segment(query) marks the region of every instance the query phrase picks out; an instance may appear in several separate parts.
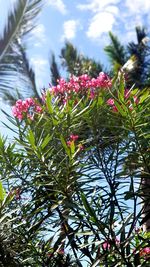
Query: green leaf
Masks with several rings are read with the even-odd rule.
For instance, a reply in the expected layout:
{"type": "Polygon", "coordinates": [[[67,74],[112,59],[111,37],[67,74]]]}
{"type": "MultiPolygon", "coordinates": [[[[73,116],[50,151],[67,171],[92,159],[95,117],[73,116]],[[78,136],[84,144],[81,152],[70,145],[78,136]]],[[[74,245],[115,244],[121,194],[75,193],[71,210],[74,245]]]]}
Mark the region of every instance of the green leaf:
{"type": "Polygon", "coordinates": [[[114,103],[117,108],[119,113],[124,117],[128,116],[127,115],[127,114],[124,109],[123,106],[122,106],[116,101],[114,101],[114,103]]]}
{"type": "Polygon", "coordinates": [[[61,135],[60,134],[60,139],[64,149],[65,149],[66,152],[69,157],[70,159],[71,157],[70,149],[69,149],[63,136],[61,135]]]}
{"type": "Polygon", "coordinates": [[[99,95],[98,98],[98,103],[97,101],[99,107],[100,106],[104,103],[104,98],[103,97],[99,95]]]}
{"type": "Polygon", "coordinates": [[[119,79],[120,77],[120,81],[119,88],[118,97],[120,101],[120,102],[124,102],[124,88],[125,86],[124,81],[124,77],[122,72],[120,76],[119,79]]]}
{"type": "Polygon", "coordinates": [[[75,145],[74,141],[72,141],[70,147],[72,156],[75,152],[75,145]]]}
{"type": "Polygon", "coordinates": [[[46,94],[46,105],[50,114],[53,114],[53,108],[52,101],[52,97],[49,91],[49,89],[46,94]]]}
{"type": "Polygon", "coordinates": [[[90,217],[91,221],[92,221],[99,227],[100,227],[102,231],[106,226],[104,223],[98,220],[94,210],[90,205],[88,201],[87,200],[86,195],[85,197],[84,193],[81,193],[81,198],[84,206],[86,210],[90,216],[91,218],[90,217]]]}
{"type": "Polygon", "coordinates": [[[5,197],[4,201],[3,202],[3,206],[7,206],[13,199],[16,193],[16,190],[12,190],[12,192],[9,192],[5,197]]]}
{"type": "Polygon", "coordinates": [[[4,200],[5,196],[5,191],[3,187],[1,180],[0,182],[0,202],[2,202],[4,200]]]}
{"type": "Polygon", "coordinates": [[[128,191],[123,193],[125,193],[124,199],[126,200],[133,199],[135,195],[134,192],[128,191]]]}
{"type": "Polygon", "coordinates": [[[27,138],[29,142],[32,147],[35,147],[35,137],[31,129],[28,131],[28,133],[27,138]]]}
{"type": "Polygon", "coordinates": [[[48,134],[43,141],[41,145],[42,149],[44,149],[52,139],[52,136],[48,134]]]}
{"type": "Polygon", "coordinates": [[[149,98],[149,94],[150,94],[148,90],[144,92],[143,92],[141,96],[140,95],[140,99],[139,103],[143,103],[145,100],[149,98]]]}
{"type": "Polygon", "coordinates": [[[14,103],[17,98],[22,98],[22,95],[26,97],[30,95],[31,97],[31,91],[29,90],[32,86],[29,80],[28,86],[25,86],[29,77],[26,75],[25,70],[27,66],[25,67],[24,61],[24,57],[20,51],[17,45],[21,43],[23,37],[34,28],[35,24],[35,20],[37,16],[41,9],[43,0],[17,0],[13,9],[8,15],[7,22],[1,35],[0,40],[0,95],[12,103],[14,103]],[[17,75],[21,81],[21,87],[18,82],[18,86],[19,90],[15,90],[14,85],[14,78],[15,80],[17,75]]]}

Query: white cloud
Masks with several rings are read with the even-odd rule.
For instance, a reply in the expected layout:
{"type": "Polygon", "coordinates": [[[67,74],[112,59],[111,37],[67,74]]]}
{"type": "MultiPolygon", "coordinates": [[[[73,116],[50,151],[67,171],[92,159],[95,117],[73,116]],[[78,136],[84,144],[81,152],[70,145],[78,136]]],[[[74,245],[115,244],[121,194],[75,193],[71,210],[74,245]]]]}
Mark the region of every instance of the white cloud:
{"type": "Polygon", "coordinates": [[[86,35],[92,40],[96,41],[100,40],[103,44],[104,39],[106,39],[108,35],[108,31],[112,31],[116,34],[123,39],[128,41],[134,39],[135,41],[135,26],[144,25],[147,23],[150,18],[149,9],[150,11],[150,0],[123,0],[125,1],[119,0],[87,0],[82,4],[80,4],[76,7],[81,11],[87,11],[88,16],[89,20],[87,24],[86,35]]]}
{"type": "Polygon", "coordinates": [[[124,10],[120,19],[120,21],[124,24],[124,28],[126,33],[127,39],[131,41],[131,40],[135,40],[136,42],[135,27],[136,26],[144,26],[148,24],[150,19],[150,13],[149,15],[150,5],[150,1],[148,0],[131,0],[133,1],[126,0],[124,3],[124,10]]]}
{"type": "Polygon", "coordinates": [[[119,12],[117,6],[109,5],[107,6],[105,6],[105,8],[99,10],[99,12],[96,12],[94,16],[93,16],[89,22],[89,26],[87,31],[86,33],[88,37],[92,39],[96,39],[100,38],[102,34],[107,33],[109,32],[107,31],[112,31],[113,28],[116,22],[116,17],[118,16],[119,12]]]}
{"type": "Polygon", "coordinates": [[[104,1],[96,0],[89,0],[87,4],[80,4],[76,7],[79,8],[81,10],[89,10],[93,12],[97,12],[96,13],[100,11],[102,11],[102,9],[109,5],[114,5],[120,2],[120,0],[102,0],[104,1]]]}
{"type": "Polygon", "coordinates": [[[116,17],[118,16],[119,12],[119,10],[117,4],[121,1],[119,0],[107,0],[103,1],[97,0],[90,0],[85,4],[79,4],[77,7],[78,9],[83,10],[91,11],[92,15],[93,16],[89,19],[88,28],[86,32],[86,34],[90,39],[94,39],[94,40],[98,39],[105,33],[107,33],[112,30],[114,26],[116,21],[116,17]]]}
{"type": "Polygon", "coordinates": [[[115,18],[114,18],[113,14],[112,14],[108,12],[99,12],[91,19],[89,27],[87,32],[87,36],[90,38],[95,39],[99,38],[102,34],[112,30],[112,28],[115,22],[115,18]]]}
{"type": "Polygon", "coordinates": [[[62,40],[67,39],[74,39],[76,35],[77,29],[78,26],[79,28],[79,24],[80,25],[78,20],[67,20],[69,21],[65,21],[63,27],[64,32],[62,38],[62,40]]]}
{"type": "Polygon", "coordinates": [[[47,41],[46,40],[45,28],[43,24],[40,24],[36,26],[32,31],[32,35],[35,39],[35,44],[33,45],[37,46],[40,46],[47,41]]]}
{"type": "Polygon", "coordinates": [[[106,6],[105,11],[106,12],[108,12],[116,16],[119,15],[119,11],[118,7],[113,5],[108,5],[110,6],[106,6]]]}
{"type": "Polygon", "coordinates": [[[128,9],[131,13],[141,13],[139,14],[143,15],[143,13],[148,13],[148,12],[150,8],[150,1],[148,0],[126,0],[125,4],[128,9]]]}
{"type": "Polygon", "coordinates": [[[66,6],[65,5],[62,0],[47,0],[47,4],[55,8],[60,12],[63,14],[66,14],[67,12],[66,6]]]}
{"type": "Polygon", "coordinates": [[[148,23],[149,23],[150,17],[149,11],[150,9],[150,1],[148,0],[131,0],[133,1],[126,0],[125,3],[125,7],[127,10],[127,12],[125,12],[124,11],[123,16],[126,21],[126,25],[128,25],[127,27],[131,26],[131,24],[134,24],[134,26],[141,25],[143,26],[144,25],[148,23]]]}

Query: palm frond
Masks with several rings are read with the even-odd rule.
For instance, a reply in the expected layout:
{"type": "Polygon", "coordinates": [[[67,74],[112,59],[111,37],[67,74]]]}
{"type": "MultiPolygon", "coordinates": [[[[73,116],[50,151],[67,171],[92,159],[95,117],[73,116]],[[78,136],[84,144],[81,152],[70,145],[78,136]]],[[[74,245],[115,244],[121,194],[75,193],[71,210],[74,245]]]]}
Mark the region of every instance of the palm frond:
{"type": "Polygon", "coordinates": [[[55,85],[53,86],[57,85],[57,81],[60,77],[60,72],[59,74],[58,66],[55,59],[55,56],[52,52],[50,60],[50,65],[51,79],[52,85],[55,85]]]}
{"type": "MultiPolygon", "coordinates": [[[[24,36],[32,30],[35,26],[35,20],[37,16],[41,9],[43,0],[18,0],[14,9],[8,16],[7,23],[1,36],[0,41],[0,96],[4,98],[4,96],[8,95],[8,91],[14,93],[15,87],[19,90],[20,85],[17,82],[17,77],[19,77],[22,72],[22,67],[21,62],[24,60],[22,50],[18,49],[18,39],[20,44],[24,36]],[[7,90],[7,95],[6,93],[7,90]]],[[[30,89],[29,90],[30,93],[30,89]]]]}
{"type": "Polygon", "coordinates": [[[25,0],[18,0],[15,9],[9,14],[8,19],[7,25],[6,25],[1,39],[0,40],[0,60],[1,62],[3,58],[7,52],[9,48],[16,39],[20,37],[20,38],[31,30],[34,26],[33,21],[39,12],[41,8],[41,6],[42,0],[29,0],[31,1],[25,0]]]}
{"type": "Polygon", "coordinates": [[[137,43],[133,42],[130,42],[127,47],[127,49],[129,53],[130,56],[132,56],[136,57],[137,65],[136,63],[136,68],[134,68],[130,76],[130,84],[135,84],[140,88],[144,87],[148,83],[147,79],[149,78],[149,70],[148,72],[149,66],[149,48],[147,43],[148,41],[148,37],[145,28],[141,27],[136,27],[136,29],[137,43]]]}
{"type": "Polygon", "coordinates": [[[22,70],[23,76],[22,74],[23,82],[28,85],[27,88],[27,92],[23,91],[23,93],[26,93],[28,97],[29,93],[30,95],[31,96],[39,99],[39,94],[36,86],[35,75],[34,71],[30,65],[26,52],[25,48],[20,44],[18,42],[18,48],[20,52],[22,59],[21,64],[22,70]]]}
{"type": "Polygon", "coordinates": [[[105,50],[105,51],[109,57],[110,61],[113,63],[117,63],[122,66],[123,65],[125,64],[126,60],[126,52],[124,47],[120,42],[118,38],[110,32],[109,31],[109,35],[111,42],[111,44],[106,46],[104,50],[105,50]]]}
{"type": "Polygon", "coordinates": [[[100,71],[101,72],[103,68],[103,67],[101,63],[96,61],[95,60],[83,55],[78,51],[76,47],[73,46],[70,42],[66,42],[65,46],[62,48],[60,57],[62,60],[62,66],[66,69],[69,74],[72,74],[78,76],[86,73],[92,77],[97,77],[100,71]]]}
{"type": "Polygon", "coordinates": [[[140,44],[145,37],[147,37],[147,33],[145,28],[143,27],[138,26],[135,28],[138,42],[140,44]]]}

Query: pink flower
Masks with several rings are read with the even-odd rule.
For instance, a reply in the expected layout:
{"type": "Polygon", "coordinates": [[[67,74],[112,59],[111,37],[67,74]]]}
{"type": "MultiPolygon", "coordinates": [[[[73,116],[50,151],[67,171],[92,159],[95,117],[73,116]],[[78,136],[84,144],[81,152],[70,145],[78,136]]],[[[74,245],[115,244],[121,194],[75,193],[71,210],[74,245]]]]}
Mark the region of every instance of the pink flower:
{"type": "Polygon", "coordinates": [[[12,112],[13,116],[21,120],[23,119],[22,110],[21,112],[17,106],[13,106],[12,108],[12,112]]]}
{"type": "Polygon", "coordinates": [[[105,250],[110,249],[110,245],[109,242],[105,241],[102,245],[102,248],[105,250]]]}
{"type": "Polygon", "coordinates": [[[114,99],[111,98],[107,100],[107,104],[111,106],[115,105],[114,104],[114,99]]]}
{"type": "Polygon", "coordinates": [[[145,256],[150,255],[150,247],[144,247],[146,248],[142,248],[140,251],[140,256],[145,256]]]}
{"type": "Polygon", "coordinates": [[[37,113],[41,113],[42,112],[42,108],[41,107],[37,105],[35,108],[35,110],[37,113]]]}
{"type": "Polygon", "coordinates": [[[18,189],[16,189],[16,200],[20,200],[21,198],[21,191],[18,187],[18,189]]]}
{"type": "Polygon", "coordinates": [[[17,117],[17,113],[18,113],[16,106],[13,106],[12,108],[12,112],[14,117],[17,117]]]}
{"type": "Polygon", "coordinates": [[[63,254],[65,253],[64,249],[60,249],[58,250],[58,254],[64,255],[63,254]]]}
{"type": "Polygon", "coordinates": [[[100,75],[96,78],[92,78],[86,74],[77,77],[72,75],[68,83],[63,79],[58,80],[58,85],[54,87],[50,88],[50,93],[56,96],[58,95],[61,98],[63,96],[65,97],[72,94],[72,93],[75,94],[88,95],[89,90],[86,89],[91,89],[93,93],[91,93],[90,98],[92,98],[92,100],[95,96],[95,89],[98,90],[100,89],[98,88],[107,88],[112,86],[112,84],[110,78],[103,72],[99,74],[100,75]]]}
{"type": "Polygon", "coordinates": [[[73,142],[69,140],[68,142],[67,140],[67,145],[70,147],[72,143],[73,142]]]}
{"type": "Polygon", "coordinates": [[[34,114],[30,115],[31,114],[27,114],[28,120],[29,118],[32,122],[34,119],[34,114]]]}
{"type": "Polygon", "coordinates": [[[114,112],[118,112],[118,110],[116,106],[114,104],[114,99],[110,98],[111,99],[108,99],[106,103],[110,106],[112,106],[112,109],[114,112]]]}
{"type": "Polygon", "coordinates": [[[34,105],[35,103],[34,99],[32,98],[28,98],[27,97],[26,102],[29,106],[29,107],[34,105]]]}
{"type": "Polygon", "coordinates": [[[40,113],[42,112],[42,109],[36,102],[33,98],[28,98],[24,100],[22,100],[20,99],[16,101],[16,103],[12,108],[12,110],[13,116],[21,120],[25,117],[27,117],[31,119],[33,119],[34,115],[33,113],[35,112],[40,113]]]}
{"type": "Polygon", "coordinates": [[[115,244],[118,245],[120,244],[120,242],[118,238],[115,239],[115,244]]]}
{"type": "Polygon", "coordinates": [[[133,96],[134,103],[137,104],[139,103],[139,100],[137,96],[133,96]]]}
{"type": "Polygon", "coordinates": [[[92,99],[96,98],[95,97],[95,92],[92,90],[90,93],[90,94],[89,98],[92,99]]]}
{"type": "Polygon", "coordinates": [[[110,88],[112,85],[112,83],[110,79],[107,74],[103,73],[105,72],[100,72],[98,77],[97,78],[97,82],[99,86],[100,87],[106,88],[105,87],[107,88],[108,86],[110,88]]]}
{"type": "Polygon", "coordinates": [[[70,137],[71,140],[73,141],[77,141],[79,137],[80,136],[71,134],[70,137]]]}
{"type": "Polygon", "coordinates": [[[118,110],[116,106],[114,105],[112,108],[112,109],[114,112],[118,112],[118,110]]]}
{"type": "Polygon", "coordinates": [[[128,99],[130,97],[130,93],[129,89],[125,89],[124,95],[125,99],[128,99]]]}
{"type": "Polygon", "coordinates": [[[70,140],[67,141],[67,145],[70,147],[74,142],[78,140],[79,136],[77,135],[71,134],[70,136],[70,140]]]}
{"type": "Polygon", "coordinates": [[[80,151],[83,151],[84,150],[84,146],[81,144],[78,145],[80,151]]]}

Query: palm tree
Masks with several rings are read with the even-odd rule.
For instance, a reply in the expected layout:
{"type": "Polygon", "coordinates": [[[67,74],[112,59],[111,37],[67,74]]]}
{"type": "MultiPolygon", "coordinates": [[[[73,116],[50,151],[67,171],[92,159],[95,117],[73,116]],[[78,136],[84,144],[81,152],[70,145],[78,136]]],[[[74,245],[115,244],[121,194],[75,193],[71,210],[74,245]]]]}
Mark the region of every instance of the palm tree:
{"type": "Polygon", "coordinates": [[[149,67],[149,55],[148,38],[146,30],[144,27],[136,27],[136,29],[137,43],[131,42],[129,43],[127,47],[129,55],[134,56],[136,59],[136,67],[134,68],[133,69],[130,75],[130,83],[132,84],[136,84],[136,86],[142,89],[144,86],[149,84],[149,80],[150,72],[148,71],[149,67]]]}
{"type": "Polygon", "coordinates": [[[61,49],[61,53],[62,65],[66,70],[69,74],[75,75],[78,76],[86,73],[87,74],[93,77],[97,77],[100,72],[102,71],[103,67],[100,62],[96,62],[95,60],[83,55],[78,52],[77,48],[73,46],[70,42],[66,42],[65,46],[61,49]]]}
{"type": "Polygon", "coordinates": [[[131,70],[127,71],[127,86],[131,87],[134,83],[138,88],[142,89],[145,86],[149,85],[150,70],[149,61],[149,53],[148,38],[146,30],[144,27],[135,27],[137,39],[137,43],[133,42],[130,42],[127,46],[123,46],[115,35],[110,32],[109,35],[111,43],[104,48],[106,49],[104,49],[107,54],[112,65],[113,72],[118,72],[119,68],[120,70],[126,62],[131,59],[132,62],[134,62],[134,66],[131,70]]]}
{"type": "Polygon", "coordinates": [[[122,66],[126,63],[127,57],[126,51],[124,45],[122,45],[117,37],[118,36],[116,36],[111,32],[109,32],[109,35],[111,43],[104,48],[104,50],[107,54],[109,58],[110,61],[114,67],[118,67],[118,68],[122,66]]]}
{"type": "Polygon", "coordinates": [[[55,56],[52,52],[50,59],[50,66],[51,80],[52,85],[56,86],[57,84],[58,79],[60,79],[60,74],[58,68],[57,62],[56,61],[55,56]]]}
{"type": "Polygon", "coordinates": [[[33,71],[29,65],[25,50],[23,46],[24,40],[29,32],[35,27],[35,20],[42,7],[43,0],[18,0],[13,11],[12,10],[8,16],[7,22],[2,35],[0,39],[0,95],[3,99],[8,100],[12,103],[17,98],[17,94],[20,97],[32,96],[39,97],[36,86],[33,71]],[[14,84],[17,82],[16,88],[14,88],[14,84]],[[19,77],[18,81],[15,77],[19,77]]]}

